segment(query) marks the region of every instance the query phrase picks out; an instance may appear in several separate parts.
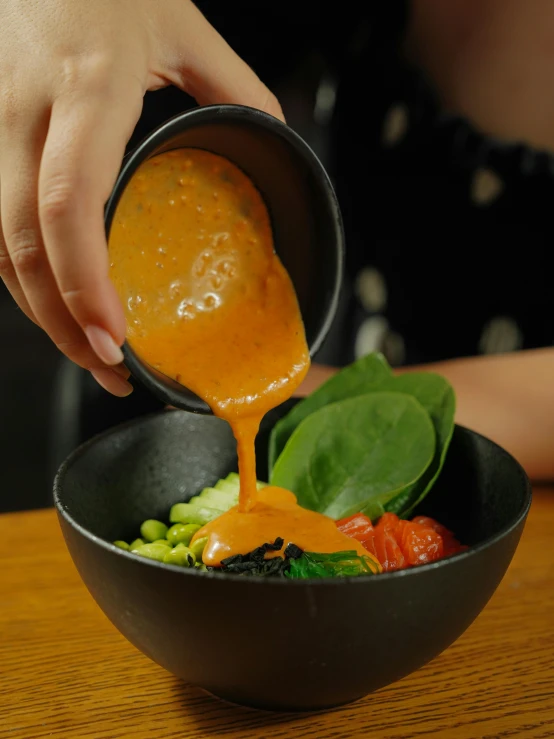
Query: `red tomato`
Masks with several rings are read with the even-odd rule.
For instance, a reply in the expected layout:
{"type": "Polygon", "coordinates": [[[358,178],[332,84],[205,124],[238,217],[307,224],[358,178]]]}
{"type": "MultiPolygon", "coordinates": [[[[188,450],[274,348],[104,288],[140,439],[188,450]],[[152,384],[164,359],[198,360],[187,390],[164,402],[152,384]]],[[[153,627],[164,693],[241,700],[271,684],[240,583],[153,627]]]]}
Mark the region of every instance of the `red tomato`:
{"type": "Polygon", "coordinates": [[[441,535],[432,529],[417,523],[406,521],[403,532],[401,547],[408,564],[413,565],[418,565],[438,560],[444,555],[444,545],[441,535]]]}
{"type": "Polygon", "coordinates": [[[397,526],[401,520],[396,514],[387,512],[382,515],[377,524],[377,528],[381,528],[388,531],[394,531],[397,526]]]}
{"type": "Polygon", "coordinates": [[[435,520],[429,517],[425,516],[417,516],[412,519],[412,522],[426,526],[427,528],[431,528],[442,536],[452,537],[454,535],[448,529],[441,524],[435,520]]]}
{"type": "Polygon", "coordinates": [[[374,529],[371,520],[362,513],[358,513],[346,518],[340,520],[336,522],[338,529],[344,534],[357,540],[371,553],[373,552],[373,545],[374,529]]]}
{"type": "Polygon", "coordinates": [[[460,544],[455,538],[452,538],[444,541],[444,552],[443,556],[449,556],[453,554],[467,550],[469,546],[460,544]]]}
{"type": "Polygon", "coordinates": [[[339,530],[346,535],[359,540],[373,534],[374,529],[371,520],[364,513],[358,513],[348,517],[337,521],[336,525],[339,530]]]}
{"type": "Polygon", "coordinates": [[[393,533],[385,528],[377,526],[375,530],[374,545],[374,554],[381,564],[384,572],[392,571],[404,568],[407,564],[403,553],[393,533]]]}
{"type": "Polygon", "coordinates": [[[413,523],[419,523],[433,529],[435,531],[440,534],[443,540],[444,548],[443,556],[447,556],[461,551],[465,551],[468,547],[460,544],[451,531],[441,524],[430,517],[424,516],[418,516],[413,519],[413,523]]]}
{"type": "Polygon", "coordinates": [[[400,519],[396,514],[388,512],[383,514],[375,526],[368,517],[360,513],[339,520],[335,523],[341,532],[357,540],[372,554],[378,559],[385,572],[392,571],[435,561],[443,557],[467,549],[459,543],[448,529],[430,517],[418,516],[411,521],[400,519]]]}

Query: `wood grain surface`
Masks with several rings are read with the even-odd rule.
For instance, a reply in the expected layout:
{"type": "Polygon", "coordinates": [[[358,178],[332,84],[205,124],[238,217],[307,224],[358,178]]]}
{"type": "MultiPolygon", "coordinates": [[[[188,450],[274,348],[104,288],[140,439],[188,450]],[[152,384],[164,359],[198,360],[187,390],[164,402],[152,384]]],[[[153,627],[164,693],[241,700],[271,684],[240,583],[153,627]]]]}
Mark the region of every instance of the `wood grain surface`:
{"type": "Polygon", "coordinates": [[[551,738],[554,732],[554,488],[536,489],[530,516],[517,554],[501,586],[481,616],[451,648],[418,672],[349,706],[318,714],[272,714],[233,707],[178,681],[132,647],[106,619],[83,586],[67,552],[53,510],[0,515],[0,739],[204,739],[220,737],[231,739],[344,739],[368,737],[375,739],[407,739],[433,736],[442,739],[551,738]]]}

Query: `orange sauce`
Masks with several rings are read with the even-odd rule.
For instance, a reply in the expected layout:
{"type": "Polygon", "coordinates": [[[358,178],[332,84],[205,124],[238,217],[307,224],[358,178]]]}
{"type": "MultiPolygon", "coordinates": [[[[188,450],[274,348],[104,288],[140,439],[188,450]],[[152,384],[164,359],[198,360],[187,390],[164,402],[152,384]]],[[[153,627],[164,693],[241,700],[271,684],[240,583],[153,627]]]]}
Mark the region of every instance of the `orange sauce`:
{"type": "MultiPolygon", "coordinates": [[[[306,551],[324,553],[337,551],[354,550],[360,555],[371,556],[360,542],[340,532],[332,519],[299,506],[293,493],[281,488],[268,486],[258,492],[258,500],[248,513],[241,512],[238,506],[206,525],[195,534],[193,540],[208,536],[208,541],[202,555],[203,562],[212,566],[220,564],[221,560],[237,553],[247,553],[266,542],[272,542],[279,537],[284,537],[283,550],[290,541],[306,551]]],[[[281,554],[282,550],[266,555],[275,556],[281,554]]]]}
{"type": "Polygon", "coordinates": [[[303,324],[293,285],[274,249],[270,219],[261,195],[247,176],[230,161],[201,149],[182,149],[164,153],[142,164],[120,199],[111,230],[109,244],[111,277],[125,308],[128,328],[127,339],[137,355],[163,373],[189,388],[209,404],[215,415],[229,421],[237,441],[241,487],[238,507],[216,519],[203,530],[209,537],[204,562],[217,565],[223,556],[246,552],[279,536],[307,550],[329,552],[358,548],[354,540],[339,533],[330,518],[299,508],[292,493],[272,488],[257,492],[254,441],[263,415],[291,396],[307,373],[310,361],[303,324]]]}

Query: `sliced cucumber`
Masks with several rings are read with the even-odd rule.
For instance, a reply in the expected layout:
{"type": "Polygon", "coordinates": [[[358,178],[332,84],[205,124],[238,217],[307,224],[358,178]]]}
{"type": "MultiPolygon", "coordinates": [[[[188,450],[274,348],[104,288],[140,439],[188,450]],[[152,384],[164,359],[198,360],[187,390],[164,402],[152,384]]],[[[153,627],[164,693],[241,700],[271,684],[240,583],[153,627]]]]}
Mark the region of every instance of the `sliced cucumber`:
{"type": "Polygon", "coordinates": [[[190,505],[196,507],[207,507],[216,509],[220,511],[220,512],[224,512],[232,506],[228,505],[223,506],[219,502],[217,503],[209,498],[201,496],[192,497],[188,503],[190,505]]]}
{"type": "MultiPolygon", "coordinates": [[[[226,478],[218,481],[214,486],[214,488],[224,490],[231,490],[232,485],[232,489],[238,492],[240,488],[240,479],[238,473],[233,472],[228,474],[226,478]]],[[[261,481],[257,481],[257,488],[260,489],[267,486],[268,484],[261,481]]]]}
{"type": "Polygon", "coordinates": [[[238,482],[236,483],[223,479],[224,480],[219,480],[215,483],[214,487],[208,489],[214,489],[222,492],[234,494],[238,496],[239,488],[240,486],[238,482]]]}
{"type": "MultiPolygon", "coordinates": [[[[171,509],[169,519],[172,525],[176,523],[203,525],[230,509],[238,503],[240,486],[239,474],[232,472],[224,479],[218,480],[213,487],[204,488],[199,495],[193,497],[186,503],[177,503],[171,509]]],[[[257,489],[265,488],[267,483],[257,481],[257,489]]]]}
{"type": "Polygon", "coordinates": [[[169,518],[171,523],[184,523],[182,524],[193,523],[202,526],[220,515],[223,511],[206,506],[196,505],[189,503],[178,503],[171,508],[169,518]]]}
{"type": "Polygon", "coordinates": [[[212,507],[219,508],[223,510],[227,510],[238,503],[239,493],[234,491],[228,492],[216,489],[217,488],[206,488],[195,498],[191,499],[191,503],[194,500],[203,501],[205,505],[212,507]]]}
{"type": "Polygon", "coordinates": [[[234,484],[238,487],[240,487],[240,481],[239,474],[235,472],[230,472],[225,479],[225,482],[234,484]]]}

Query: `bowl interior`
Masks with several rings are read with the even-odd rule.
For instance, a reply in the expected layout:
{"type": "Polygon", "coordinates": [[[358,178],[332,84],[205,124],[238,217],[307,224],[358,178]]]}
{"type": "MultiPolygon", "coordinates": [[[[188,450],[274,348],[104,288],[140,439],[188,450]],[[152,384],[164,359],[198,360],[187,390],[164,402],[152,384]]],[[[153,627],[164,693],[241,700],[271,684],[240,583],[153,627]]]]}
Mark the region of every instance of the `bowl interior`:
{"type": "MultiPolygon", "coordinates": [[[[167,411],[118,427],[82,446],[63,467],[56,485],[56,504],[79,525],[92,534],[108,541],[134,538],[142,521],[148,518],[167,520],[169,509],[174,503],[185,500],[237,468],[235,441],[226,423],[214,417],[175,411],[167,411]]],[[[417,511],[434,517],[453,531],[463,543],[474,545],[501,534],[521,520],[530,502],[530,491],[525,473],[510,455],[491,441],[462,427],[457,427],[439,481],[417,511]]],[[[279,408],[265,418],[257,443],[259,479],[267,480],[267,450],[269,433],[274,421],[285,409],[279,408]]]]}
{"type": "MultiPolygon", "coordinates": [[[[167,122],[148,137],[126,160],[106,208],[106,227],[108,236],[118,201],[140,163],[167,150],[186,147],[201,148],[226,157],[242,169],[255,184],[264,198],[271,217],[276,250],[289,273],[297,294],[311,355],[316,354],[328,332],[336,310],[342,279],[343,257],[343,232],[340,212],[333,188],[323,166],[308,145],[296,133],[276,119],[261,112],[239,106],[224,105],[199,108],[187,112],[167,122]]],[[[131,350],[127,349],[130,370],[159,395],[168,386],[175,395],[163,399],[179,406],[179,392],[183,392],[182,386],[165,382],[163,376],[150,369],[155,381],[145,376],[131,350]]],[[[187,407],[191,410],[210,412],[206,405],[188,393],[187,407]]]]}

